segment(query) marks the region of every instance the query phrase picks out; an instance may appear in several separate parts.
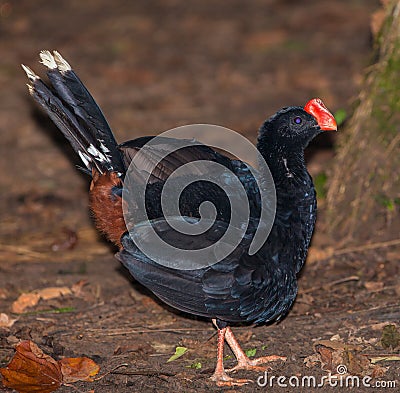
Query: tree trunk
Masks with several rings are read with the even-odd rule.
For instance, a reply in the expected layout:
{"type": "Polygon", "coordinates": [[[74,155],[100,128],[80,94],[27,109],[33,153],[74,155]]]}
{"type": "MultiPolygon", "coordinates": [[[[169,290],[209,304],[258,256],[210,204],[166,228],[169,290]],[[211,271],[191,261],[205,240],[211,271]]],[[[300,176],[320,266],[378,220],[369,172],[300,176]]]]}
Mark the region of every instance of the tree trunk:
{"type": "Polygon", "coordinates": [[[367,70],[362,90],[359,95],[354,113],[346,128],[340,136],[336,157],[327,197],[329,209],[329,226],[332,236],[343,245],[350,244],[360,244],[367,241],[388,240],[400,237],[400,63],[400,0],[387,2],[382,26],[375,38],[374,58],[377,62],[367,70]]]}

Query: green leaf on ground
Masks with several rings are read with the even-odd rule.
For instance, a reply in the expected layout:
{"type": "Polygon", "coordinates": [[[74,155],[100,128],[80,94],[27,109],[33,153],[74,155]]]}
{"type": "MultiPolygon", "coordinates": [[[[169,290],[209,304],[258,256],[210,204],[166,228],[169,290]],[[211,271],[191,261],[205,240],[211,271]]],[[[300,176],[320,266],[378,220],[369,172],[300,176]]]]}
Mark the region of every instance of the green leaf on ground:
{"type": "Polygon", "coordinates": [[[256,354],[257,350],[256,348],[253,348],[245,350],[245,354],[249,357],[254,357],[256,354]]]}
{"type": "Polygon", "coordinates": [[[201,362],[195,362],[193,363],[190,365],[185,367],[189,368],[196,369],[201,369],[202,367],[202,366],[201,362]]]}
{"type": "Polygon", "coordinates": [[[175,352],[167,361],[167,363],[173,361],[177,360],[179,358],[185,354],[188,350],[188,348],[184,347],[180,347],[179,345],[177,348],[176,346],[175,352]]]}

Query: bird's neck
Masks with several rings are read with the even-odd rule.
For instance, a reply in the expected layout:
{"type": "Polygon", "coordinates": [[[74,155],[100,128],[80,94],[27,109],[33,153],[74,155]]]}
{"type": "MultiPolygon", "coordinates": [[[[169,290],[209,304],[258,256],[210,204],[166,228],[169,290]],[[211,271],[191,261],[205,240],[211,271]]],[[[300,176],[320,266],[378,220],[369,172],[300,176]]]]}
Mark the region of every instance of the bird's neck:
{"type": "Polygon", "coordinates": [[[283,146],[271,144],[269,145],[259,146],[260,152],[268,166],[274,181],[277,192],[281,189],[287,191],[293,188],[301,189],[309,187],[313,187],[311,179],[306,167],[304,155],[304,148],[301,146],[294,146],[290,149],[282,149],[283,146]]]}
{"type": "Polygon", "coordinates": [[[286,152],[277,148],[261,152],[269,168],[274,181],[276,192],[276,211],[274,227],[281,236],[290,240],[290,244],[285,244],[285,247],[290,247],[293,251],[293,265],[297,273],[300,270],[304,262],[315,224],[317,203],[315,191],[311,177],[308,172],[305,164],[304,153],[304,149],[293,150],[286,152]]]}

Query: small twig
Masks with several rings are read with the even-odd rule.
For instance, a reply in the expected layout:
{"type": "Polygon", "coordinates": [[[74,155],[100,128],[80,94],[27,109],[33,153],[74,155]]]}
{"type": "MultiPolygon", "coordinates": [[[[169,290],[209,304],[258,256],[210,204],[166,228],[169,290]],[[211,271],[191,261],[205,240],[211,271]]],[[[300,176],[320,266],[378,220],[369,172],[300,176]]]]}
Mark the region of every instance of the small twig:
{"type": "Polygon", "coordinates": [[[333,286],[349,282],[350,281],[359,281],[359,277],[357,276],[350,276],[344,278],[333,281],[332,282],[313,287],[301,291],[302,294],[313,292],[320,289],[329,288],[333,286]]]}
{"type": "Polygon", "coordinates": [[[21,246],[4,244],[0,244],[0,248],[5,251],[9,251],[14,253],[15,254],[29,257],[39,259],[44,259],[48,258],[48,255],[21,246]]]}
{"type": "Polygon", "coordinates": [[[323,256],[315,257],[311,258],[313,262],[317,262],[328,259],[334,256],[344,255],[356,252],[360,252],[377,249],[390,247],[393,246],[400,245],[400,239],[392,239],[392,240],[373,243],[364,244],[362,245],[349,247],[336,249],[328,248],[326,250],[323,254],[323,256]]]}
{"type": "Polygon", "coordinates": [[[130,365],[126,363],[124,363],[119,365],[118,365],[109,371],[108,371],[104,374],[93,379],[93,381],[98,381],[102,379],[106,376],[110,374],[114,374],[116,370],[122,367],[127,367],[130,365]]]}
{"type": "Polygon", "coordinates": [[[350,253],[362,251],[375,249],[384,248],[396,245],[400,245],[400,239],[393,239],[393,240],[381,242],[365,244],[363,245],[351,247],[335,250],[333,251],[332,255],[342,255],[350,253]]]}
{"type": "Polygon", "coordinates": [[[75,391],[79,393],[85,393],[85,392],[81,390],[72,384],[68,383],[62,383],[62,386],[69,387],[73,389],[75,391]]]}
{"type": "Polygon", "coordinates": [[[177,375],[175,373],[165,372],[157,370],[140,370],[136,371],[114,371],[110,372],[111,374],[124,375],[135,376],[133,375],[150,376],[157,376],[161,375],[166,376],[173,376],[177,375]]]}

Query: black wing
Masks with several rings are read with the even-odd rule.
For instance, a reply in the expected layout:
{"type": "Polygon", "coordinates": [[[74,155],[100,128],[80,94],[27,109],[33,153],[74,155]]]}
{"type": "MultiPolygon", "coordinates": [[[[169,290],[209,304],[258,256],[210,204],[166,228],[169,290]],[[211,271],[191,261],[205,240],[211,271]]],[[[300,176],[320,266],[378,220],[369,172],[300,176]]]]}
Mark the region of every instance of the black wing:
{"type": "MultiPolygon", "coordinates": [[[[181,311],[200,316],[215,318],[228,322],[262,322],[275,319],[287,312],[296,294],[296,281],[293,273],[289,273],[279,266],[279,259],[269,254],[267,249],[250,257],[247,252],[253,233],[247,233],[240,244],[235,248],[233,252],[221,261],[212,265],[188,270],[168,267],[169,260],[165,260],[165,264],[156,263],[142,252],[127,232],[122,239],[123,249],[117,256],[134,278],[150,290],[164,302],[181,311]]],[[[195,236],[184,236],[174,231],[166,224],[165,220],[154,220],[156,221],[141,224],[131,232],[133,237],[138,236],[144,239],[151,226],[163,239],[174,240],[180,248],[189,249],[195,249],[204,247],[213,242],[219,247],[218,240],[227,228],[227,224],[223,222],[216,222],[210,230],[201,235],[195,236]]],[[[175,258],[176,268],[181,263],[191,263],[187,259],[180,261],[175,258]]]]}
{"type": "MultiPolygon", "coordinates": [[[[122,153],[124,164],[127,169],[133,160],[137,171],[143,173],[142,178],[149,176],[147,183],[149,184],[166,181],[172,173],[181,166],[188,163],[199,160],[212,161],[217,162],[231,169],[231,160],[227,157],[215,151],[211,148],[193,139],[179,139],[156,136],[146,136],[120,144],[119,148],[122,153]]],[[[201,175],[203,172],[199,166],[192,167],[193,175],[201,175]]]]}
{"type": "MultiPolygon", "coordinates": [[[[130,167],[129,174],[133,180],[133,184],[146,185],[146,205],[149,220],[163,217],[160,198],[164,183],[175,170],[188,163],[200,160],[215,162],[227,168],[228,174],[218,179],[219,186],[210,182],[200,181],[194,182],[183,191],[180,200],[181,214],[194,217],[199,217],[198,209],[202,202],[210,200],[217,209],[217,220],[229,221],[231,217],[229,198],[233,196],[226,193],[229,188],[236,198],[238,188],[232,187],[233,181],[239,179],[247,193],[247,201],[242,201],[249,204],[251,217],[259,217],[261,202],[257,183],[250,170],[250,166],[242,161],[232,159],[195,140],[186,140],[162,137],[148,136],[129,141],[119,145],[125,166],[130,167]]],[[[208,168],[198,163],[189,167],[185,172],[186,179],[192,180],[208,174],[208,168]]],[[[178,188],[182,181],[182,177],[175,180],[178,188]]]]}

